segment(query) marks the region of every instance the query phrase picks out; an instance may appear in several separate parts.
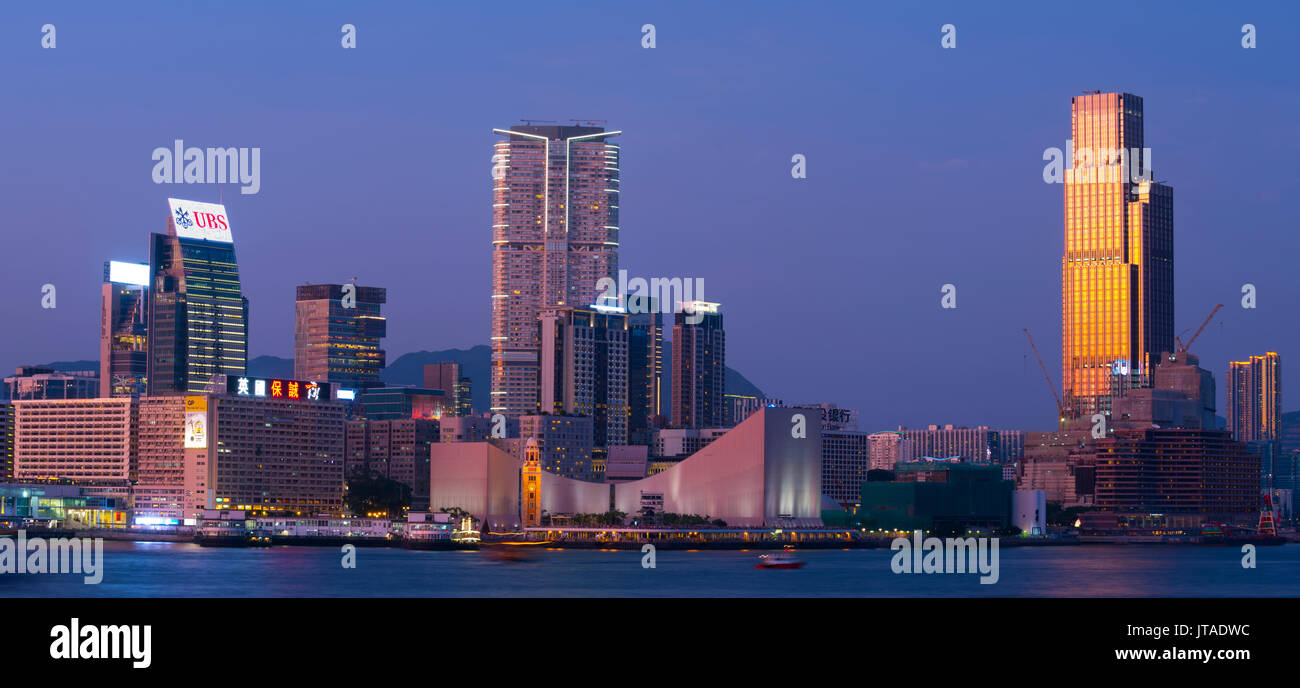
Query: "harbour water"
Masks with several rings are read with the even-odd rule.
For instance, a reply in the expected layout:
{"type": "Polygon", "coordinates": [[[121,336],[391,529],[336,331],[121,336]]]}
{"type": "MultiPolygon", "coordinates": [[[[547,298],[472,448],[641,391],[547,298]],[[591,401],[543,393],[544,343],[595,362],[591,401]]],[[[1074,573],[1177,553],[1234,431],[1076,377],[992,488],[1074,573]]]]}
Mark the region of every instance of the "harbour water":
{"type": "Polygon", "coordinates": [[[924,597],[1003,596],[1263,597],[1300,596],[1300,543],[1256,549],[1256,568],[1243,568],[1241,547],[1130,545],[1000,548],[998,583],[982,586],[978,574],[894,574],[889,549],[800,551],[807,564],[803,569],[775,571],[754,569],[758,551],[658,551],[654,569],[642,568],[642,552],[532,548],[524,561],[502,561],[480,551],[414,551],[392,548],[357,548],[355,568],[344,568],[340,547],[205,548],[189,543],[139,542],[104,542],[103,582],[88,586],[78,574],[0,574],[0,597],[794,597],[879,596],[924,597]]]}

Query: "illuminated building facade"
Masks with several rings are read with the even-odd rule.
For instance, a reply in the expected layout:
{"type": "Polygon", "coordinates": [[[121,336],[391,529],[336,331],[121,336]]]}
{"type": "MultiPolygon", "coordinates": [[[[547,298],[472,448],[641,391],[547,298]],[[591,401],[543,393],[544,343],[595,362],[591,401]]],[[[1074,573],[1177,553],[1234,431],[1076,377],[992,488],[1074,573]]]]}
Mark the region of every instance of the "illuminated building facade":
{"type": "MultiPolygon", "coordinates": [[[[493,422],[491,416],[479,415],[474,416],[443,417],[440,421],[440,442],[482,442],[487,441],[492,437],[493,422]]],[[[518,437],[519,419],[506,419],[503,426],[505,437],[518,437]]]]}
{"type": "Polygon", "coordinates": [[[542,470],[540,464],[540,450],[535,439],[528,439],[525,449],[525,458],[521,471],[521,524],[525,527],[532,527],[541,525],[541,492],[542,470]]]}
{"type": "MultiPolygon", "coordinates": [[[[208,508],[245,509],[254,512],[288,512],[307,515],[340,513],[343,508],[346,404],[335,401],[329,383],[315,384],[309,381],[228,378],[225,394],[212,394],[207,399],[206,423],[210,431],[202,438],[186,436],[186,446],[207,443],[208,482],[213,498],[208,508]]],[[[191,432],[191,419],[187,418],[186,431],[191,432]]]]}
{"type": "Polygon", "coordinates": [[[912,456],[918,459],[923,457],[940,458],[959,457],[963,460],[974,462],[1011,463],[1017,461],[1023,453],[1024,441],[1022,432],[993,430],[985,426],[970,428],[964,426],[956,427],[949,424],[944,426],[930,425],[926,430],[899,428],[897,434],[910,442],[912,456]]]}
{"type": "Polygon", "coordinates": [[[146,393],[148,366],[147,328],[149,264],[127,263],[110,260],[105,266],[104,282],[101,289],[102,305],[101,314],[99,396],[104,397],[140,396],[146,393]]]}
{"type": "Polygon", "coordinates": [[[132,398],[14,400],[14,478],[19,481],[61,479],[89,488],[103,488],[96,493],[104,496],[126,496],[135,474],[134,454],[136,445],[135,424],[136,405],[132,398]]]}
{"type": "Polygon", "coordinates": [[[1281,378],[1280,355],[1272,351],[1261,356],[1250,356],[1248,360],[1229,362],[1227,398],[1228,423],[1234,439],[1245,442],[1279,440],[1279,420],[1282,412],[1281,397],[1281,378]]]}
{"type": "Polygon", "coordinates": [[[207,506],[208,488],[208,466],[207,415],[208,399],[205,395],[143,397],[138,400],[138,417],[137,482],[131,490],[131,503],[135,522],[184,524],[187,519],[194,519],[207,506]]]}
{"type": "Polygon", "coordinates": [[[82,528],[118,528],[127,526],[128,507],[126,498],[118,496],[101,496],[86,488],[72,485],[41,483],[0,483],[0,523],[10,528],[29,527],[31,520],[47,527],[82,528]]]}
{"type": "MultiPolygon", "coordinates": [[[[540,462],[544,471],[578,480],[593,481],[600,480],[603,476],[596,468],[593,461],[593,419],[589,417],[554,415],[532,415],[519,417],[519,442],[535,442],[540,452],[540,462]]],[[[527,445],[519,444],[520,449],[527,445]]]]}
{"type": "Polygon", "coordinates": [[[386,289],[353,285],[322,284],[318,285],[301,285],[296,288],[294,375],[295,379],[326,381],[356,388],[383,386],[379,376],[386,364],[386,355],[379,342],[386,334],[386,321],[380,309],[386,301],[386,289]]]}
{"type": "Polygon", "coordinates": [[[672,345],[672,426],[679,428],[720,427],[726,425],[728,413],[725,391],[725,334],[719,304],[696,301],[684,304],[675,314],[672,345]]]}
{"type": "Polygon", "coordinates": [[[543,311],[540,317],[541,367],[539,398],[542,413],[560,416],[589,416],[593,425],[593,446],[600,449],[613,445],[627,445],[629,412],[629,318],[627,314],[600,310],[568,308],[543,311]]]}
{"type": "Polygon", "coordinates": [[[169,198],[172,213],[168,217],[166,234],[151,234],[150,262],[148,363],[147,384],[150,395],[180,395],[205,391],[214,375],[241,376],[246,372],[248,335],[248,302],[241,292],[239,272],[224,206],[169,198]]]}
{"type": "Polygon", "coordinates": [[[539,360],[538,317],[543,309],[567,306],[585,307],[595,302],[598,280],[618,275],[620,148],[607,140],[620,133],[593,126],[520,125],[494,132],[506,138],[494,145],[493,252],[490,412],[514,417],[538,413],[539,360]]]}
{"type": "Polygon", "coordinates": [[[1072,98],[1072,169],[1066,171],[1064,187],[1064,254],[1062,260],[1062,335],[1063,383],[1068,417],[1083,417],[1110,411],[1109,403],[1116,381],[1143,388],[1161,353],[1174,350],[1173,188],[1151,180],[1151,156],[1144,152],[1143,99],[1122,93],[1092,93],[1072,98]]]}
{"type": "Polygon", "coordinates": [[[869,435],[870,444],[869,453],[870,470],[892,470],[897,463],[914,461],[914,457],[912,441],[904,436],[902,432],[882,432],[869,435]]]}
{"type": "MultiPolygon", "coordinates": [[[[816,439],[821,429],[813,419],[806,438],[791,437],[793,410],[767,407],[698,452],[654,476],[609,484],[570,479],[544,470],[531,472],[540,479],[540,511],[552,515],[607,512],[611,507],[628,514],[639,514],[645,506],[658,513],[695,514],[721,520],[734,527],[821,527],[821,442],[816,439]]],[[[436,444],[431,449],[431,510],[458,507],[468,511],[494,531],[513,529],[522,526],[521,484],[527,452],[521,457],[512,455],[487,442],[436,444]]],[[[545,453],[539,443],[539,463],[545,464],[545,453]]]]}

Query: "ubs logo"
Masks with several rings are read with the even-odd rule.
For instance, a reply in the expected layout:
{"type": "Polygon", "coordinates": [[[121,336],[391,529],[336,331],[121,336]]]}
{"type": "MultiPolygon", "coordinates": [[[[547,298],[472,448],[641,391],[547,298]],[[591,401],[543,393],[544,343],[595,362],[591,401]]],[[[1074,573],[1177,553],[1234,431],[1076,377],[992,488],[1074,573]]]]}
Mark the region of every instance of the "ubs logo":
{"type": "Polygon", "coordinates": [[[181,208],[177,208],[175,212],[176,216],[175,223],[176,221],[177,226],[183,229],[187,229],[192,226],[194,223],[189,216],[189,212],[181,208]]]}

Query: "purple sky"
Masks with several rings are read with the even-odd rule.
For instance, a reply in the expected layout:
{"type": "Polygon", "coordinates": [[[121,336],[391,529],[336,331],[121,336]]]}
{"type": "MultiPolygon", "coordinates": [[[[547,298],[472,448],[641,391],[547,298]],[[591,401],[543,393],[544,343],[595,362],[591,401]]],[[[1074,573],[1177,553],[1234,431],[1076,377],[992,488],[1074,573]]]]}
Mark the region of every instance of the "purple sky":
{"type": "Polygon", "coordinates": [[[938,422],[1046,429],[1054,421],[1050,398],[1020,329],[1030,327],[1059,385],[1062,189],[1042,182],[1043,151],[1069,138],[1069,97],[1091,88],[1142,95],[1156,176],[1175,187],[1176,331],[1195,328],[1216,302],[1226,306],[1193,349],[1217,376],[1221,407],[1225,363],[1270,349],[1283,354],[1286,390],[1298,380],[1290,346],[1300,333],[1295,275],[1300,45],[1292,38],[1300,13],[1291,3],[1076,3],[1065,9],[1014,2],[981,9],[964,3],[499,3],[387,3],[377,8],[325,3],[271,8],[252,3],[205,3],[192,7],[142,3],[76,3],[0,8],[0,254],[2,366],[97,357],[99,287],[104,259],[146,260],[147,233],[164,228],[167,196],[226,202],[252,312],[251,354],[292,355],[293,286],[350,279],[389,289],[389,355],[488,342],[492,129],[531,119],[601,118],[623,132],[622,265],[635,276],[703,277],[707,298],[725,304],[729,364],[786,402],[833,402],[860,409],[865,430],[938,422]],[[241,196],[236,185],[154,185],[150,152],[177,139],[199,147],[262,147],[261,193],[241,196]],[[1241,284],[1258,286],[1258,310],[1240,308],[1241,284]],[[958,309],[940,310],[940,286],[957,285],[958,309]],[[339,47],[344,22],[358,26],[358,49],[339,47]],[[957,25],[957,49],[940,48],[940,25],[957,25]],[[792,180],[790,158],[807,155],[808,179],[792,180]],[[42,284],[58,288],[57,309],[40,308],[42,284]],[[1243,23],[1257,26],[1258,48],[1241,48],[1243,23]],[[40,28],[56,25],[57,49],[42,50],[40,28]],[[644,23],[656,25],[657,48],[640,47],[644,23]]]}

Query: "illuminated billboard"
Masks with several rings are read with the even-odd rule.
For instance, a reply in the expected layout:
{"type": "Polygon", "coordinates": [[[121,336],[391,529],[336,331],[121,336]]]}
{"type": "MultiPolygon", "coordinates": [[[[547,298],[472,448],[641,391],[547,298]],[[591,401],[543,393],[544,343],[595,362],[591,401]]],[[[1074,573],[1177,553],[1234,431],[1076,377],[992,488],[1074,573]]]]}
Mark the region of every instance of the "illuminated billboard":
{"type": "Polygon", "coordinates": [[[330,384],[295,380],[245,377],[227,377],[227,394],[238,396],[309,401],[331,401],[330,384]]]}
{"type": "Polygon", "coordinates": [[[208,445],[207,420],[207,401],[205,396],[187,396],[185,405],[184,448],[189,449],[205,449],[208,445]]]}
{"type": "Polygon", "coordinates": [[[108,282],[140,286],[147,286],[149,282],[149,265],[145,264],[116,261],[109,261],[108,282]]]}
{"type": "Polygon", "coordinates": [[[224,205],[169,198],[172,222],[178,237],[229,243],[233,241],[229,222],[224,205]]]}

